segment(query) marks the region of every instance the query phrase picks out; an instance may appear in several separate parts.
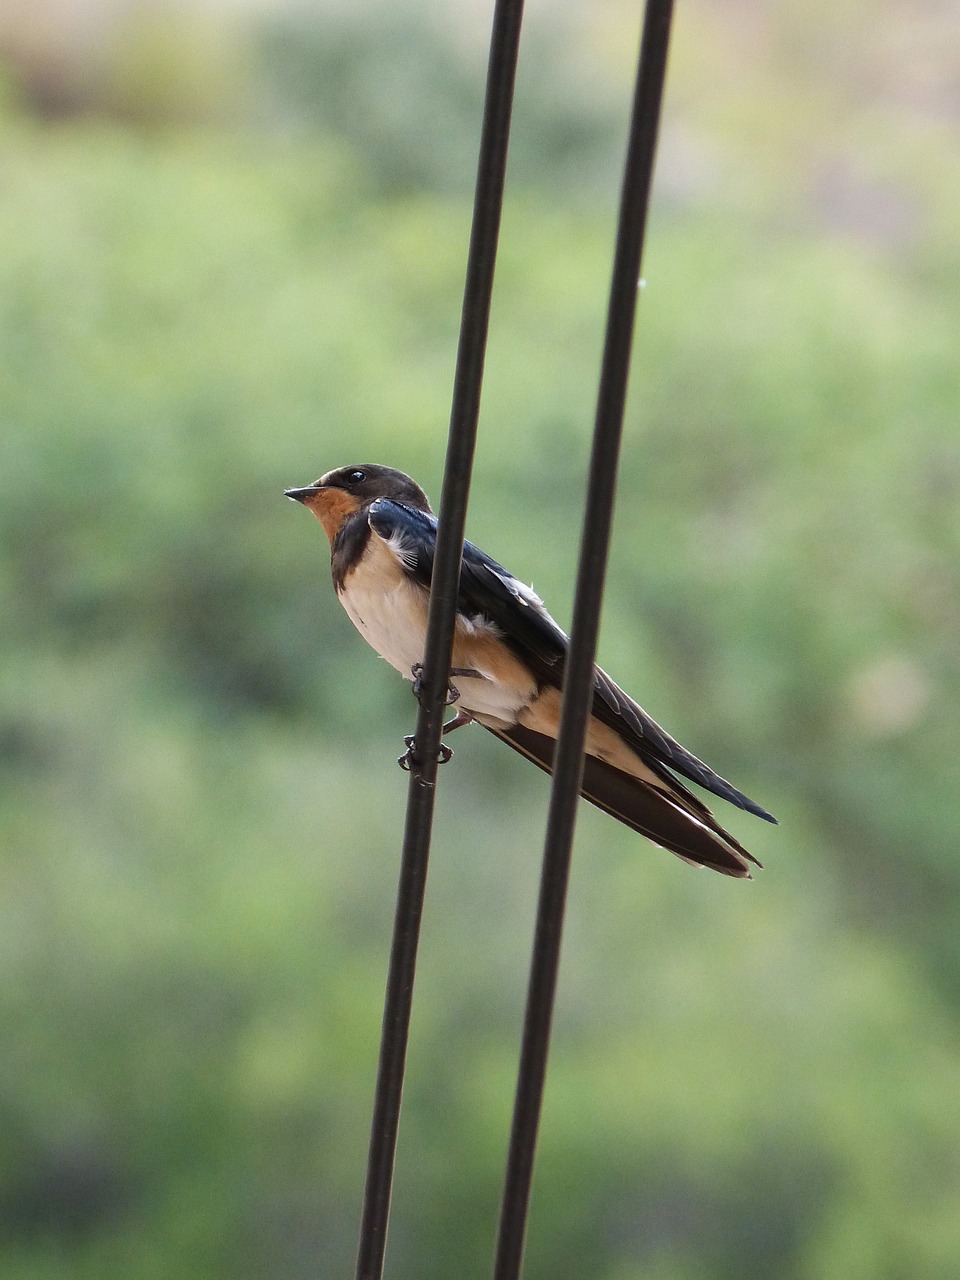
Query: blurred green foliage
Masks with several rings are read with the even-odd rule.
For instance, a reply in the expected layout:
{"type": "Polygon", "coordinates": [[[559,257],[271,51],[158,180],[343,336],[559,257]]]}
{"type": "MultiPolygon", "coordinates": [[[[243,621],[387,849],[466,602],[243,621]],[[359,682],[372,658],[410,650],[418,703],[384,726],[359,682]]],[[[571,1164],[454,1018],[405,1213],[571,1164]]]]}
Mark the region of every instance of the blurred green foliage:
{"type": "MultiPolygon", "coordinates": [[[[387,77],[406,125],[384,136],[373,93],[387,54],[430,60],[431,41],[389,27],[343,61],[343,25],[329,41],[272,26],[260,51],[302,116],[298,129],[241,132],[205,125],[136,129],[87,118],[51,124],[8,112],[0,127],[0,646],[0,1029],[0,1263],[10,1280],[290,1277],[351,1274],[405,789],[393,760],[414,715],[408,688],[365,648],[333,601],[321,532],[280,493],[336,464],[377,459],[409,470],[438,497],[470,208],[456,193],[471,155],[476,83],[433,61],[459,112],[430,112],[457,171],[422,125],[434,79],[387,77]]],[[[741,82],[720,91],[689,182],[689,102],[717,87],[710,9],[699,42],[681,26],[650,247],[601,653],[606,666],[687,743],[780,815],[781,829],[724,815],[767,866],[750,887],[695,873],[592,811],[581,815],[558,1017],[528,1248],[528,1280],[945,1279],[960,1269],[960,954],[956,800],[960,659],[958,164],[943,135],[898,115],[899,159],[865,145],[864,116],[846,119],[825,189],[822,152],[794,167],[758,142],[749,173],[738,150],[741,82]]],[[[476,731],[442,777],[389,1250],[390,1275],[436,1280],[488,1270],[510,1108],[546,794],[544,779],[476,731]]],[[[469,534],[538,588],[562,622],[567,616],[603,318],[615,193],[559,199],[563,173],[533,135],[505,216],[469,534]]],[[[819,117],[787,70],[767,105],[784,128],[819,117]]],[[[584,155],[566,105],[540,116],[584,155]]]]}
{"type": "MultiPolygon", "coordinates": [[[[306,18],[301,10],[283,11],[264,24],[257,44],[264,85],[264,117],[278,127],[301,130],[317,126],[344,139],[366,163],[368,172],[381,188],[470,192],[473,186],[486,68],[486,27],[476,22],[454,32],[449,16],[418,5],[385,6],[372,17],[369,4],[306,18]]],[[[511,137],[514,182],[562,193],[567,201],[596,197],[600,182],[614,183],[618,159],[615,144],[626,125],[616,117],[615,100],[604,80],[589,76],[588,65],[571,53],[571,18],[560,9],[551,19],[528,24],[522,55],[521,105],[511,137]]]]}

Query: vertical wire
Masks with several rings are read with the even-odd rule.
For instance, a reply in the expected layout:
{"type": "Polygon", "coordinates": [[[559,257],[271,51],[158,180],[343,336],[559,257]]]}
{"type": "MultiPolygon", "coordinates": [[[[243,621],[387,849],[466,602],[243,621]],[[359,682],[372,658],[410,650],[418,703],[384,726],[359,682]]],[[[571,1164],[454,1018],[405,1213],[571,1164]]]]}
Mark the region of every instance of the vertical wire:
{"type": "Polygon", "coordinates": [[[594,685],[595,658],[611,528],[638,287],[672,17],[673,0],[647,0],[622,191],[594,431],[571,634],[544,852],[544,858],[512,1129],[504,1185],[493,1280],[517,1280],[521,1270],[538,1129],[542,1106],[576,813],[583,770],[583,750],[594,685]]]}
{"type": "Polygon", "coordinates": [[[476,437],[493,279],[500,224],[514,85],[523,5],[522,0],[497,0],[493,22],[475,196],[427,630],[413,760],[411,769],[392,946],[389,964],[355,1280],[380,1280],[383,1270],[419,935],[430,845],[438,758],[451,657],[466,514],[476,437]]]}

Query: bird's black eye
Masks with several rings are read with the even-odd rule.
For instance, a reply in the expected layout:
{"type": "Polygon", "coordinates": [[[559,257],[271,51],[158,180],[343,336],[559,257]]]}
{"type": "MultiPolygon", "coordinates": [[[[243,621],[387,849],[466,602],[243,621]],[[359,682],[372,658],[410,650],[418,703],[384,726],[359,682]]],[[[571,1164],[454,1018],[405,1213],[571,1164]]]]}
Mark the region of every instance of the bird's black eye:
{"type": "Polygon", "coordinates": [[[365,472],[360,469],[353,469],[347,473],[345,477],[346,481],[349,485],[361,484],[366,478],[365,472]]]}

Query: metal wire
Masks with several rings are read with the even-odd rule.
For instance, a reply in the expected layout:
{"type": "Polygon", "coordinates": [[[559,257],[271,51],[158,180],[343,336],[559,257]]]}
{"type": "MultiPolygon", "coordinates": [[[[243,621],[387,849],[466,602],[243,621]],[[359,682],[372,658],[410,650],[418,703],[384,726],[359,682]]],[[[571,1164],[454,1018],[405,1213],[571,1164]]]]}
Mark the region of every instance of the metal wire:
{"type": "Polygon", "coordinates": [[[467,504],[475,445],[495,261],[499,232],[519,38],[523,8],[522,0],[497,0],[493,22],[470,246],[468,258],[423,669],[386,995],[355,1280],[380,1280],[383,1269],[417,953],[431,835],[438,758],[451,657],[467,504]]]}
{"type": "Polygon", "coordinates": [[[563,920],[583,760],[586,727],[592,701],[595,657],[609,546],[638,287],[673,9],[672,0],[647,0],[622,191],[577,580],[571,636],[553,778],[523,1038],[494,1269],[494,1280],[516,1280],[520,1275],[559,964],[563,920]]]}

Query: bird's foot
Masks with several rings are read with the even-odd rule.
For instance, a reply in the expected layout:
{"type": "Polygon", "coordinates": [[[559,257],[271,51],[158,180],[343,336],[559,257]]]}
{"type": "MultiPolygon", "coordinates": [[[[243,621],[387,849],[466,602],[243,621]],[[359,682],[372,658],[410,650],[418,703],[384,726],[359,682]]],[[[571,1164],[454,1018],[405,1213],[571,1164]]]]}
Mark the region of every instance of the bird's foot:
{"type": "MultiPolygon", "coordinates": [[[[413,691],[416,698],[420,701],[423,689],[422,683],[423,671],[423,664],[418,662],[411,669],[413,680],[413,691]]],[[[449,676],[458,676],[483,679],[482,673],[472,668],[450,668],[449,676]]],[[[460,690],[451,683],[448,683],[445,705],[453,705],[460,697],[460,690]]]]}
{"type": "MultiPolygon", "coordinates": [[[[405,735],[404,740],[406,751],[398,759],[397,763],[403,770],[408,772],[419,769],[419,761],[416,754],[416,744],[415,735],[405,735]]],[[[441,742],[438,752],[438,765],[446,763],[452,758],[453,750],[441,742]]]]}
{"type": "MultiPolygon", "coordinates": [[[[412,770],[419,772],[419,762],[416,755],[416,740],[414,734],[404,736],[406,751],[398,760],[399,767],[408,772],[412,770]]],[[[473,717],[469,713],[459,709],[452,719],[443,725],[441,733],[445,735],[461,727],[473,723],[473,717]]],[[[438,765],[446,763],[451,759],[454,753],[447,745],[441,742],[438,751],[438,765]]]]}

